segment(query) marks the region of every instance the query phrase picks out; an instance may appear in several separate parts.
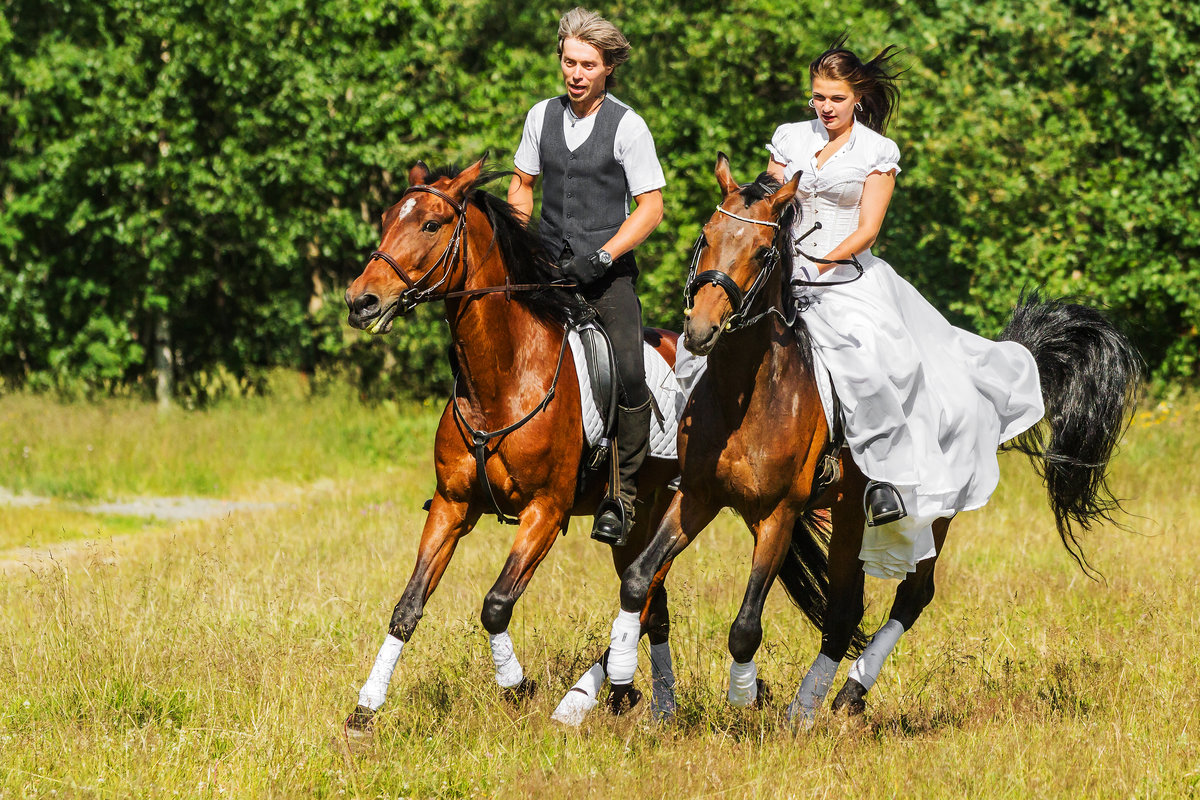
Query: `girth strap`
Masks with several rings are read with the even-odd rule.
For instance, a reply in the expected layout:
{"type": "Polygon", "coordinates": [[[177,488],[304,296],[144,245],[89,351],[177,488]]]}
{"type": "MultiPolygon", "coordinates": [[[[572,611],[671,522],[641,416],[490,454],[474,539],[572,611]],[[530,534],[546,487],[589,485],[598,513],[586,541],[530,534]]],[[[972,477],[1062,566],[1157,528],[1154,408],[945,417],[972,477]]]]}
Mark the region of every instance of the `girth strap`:
{"type": "Polygon", "coordinates": [[[499,522],[512,525],[518,524],[520,519],[505,514],[499,504],[486,473],[487,446],[489,442],[500,439],[521,427],[532,419],[536,414],[545,409],[555,394],[568,344],[568,338],[564,330],[562,344],[552,382],[544,398],[528,413],[518,421],[501,429],[491,432],[480,431],[472,427],[461,411],[458,402],[457,388],[459,375],[456,374],[451,400],[454,417],[471,436],[470,444],[477,468],[477,481],[483,486],[499,522]]]}

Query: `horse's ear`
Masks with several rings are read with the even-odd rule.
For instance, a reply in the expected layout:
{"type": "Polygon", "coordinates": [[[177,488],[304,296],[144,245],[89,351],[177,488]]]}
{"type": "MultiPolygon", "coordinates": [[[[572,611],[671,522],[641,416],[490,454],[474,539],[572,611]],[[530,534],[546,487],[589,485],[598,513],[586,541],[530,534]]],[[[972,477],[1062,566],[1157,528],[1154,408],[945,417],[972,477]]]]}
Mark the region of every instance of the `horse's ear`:
{"type": "Polygon", "coordinates": [[[448,194],[460,201],[464,198],[471,186],[478,180],[487,157],[486,154],[477,161],[461,171],[458,176],[454,178],[447,190],[448,194]]]}
{"type": "Polygon", "coordinates": [[[426,164],[422,161],[417,161],[410,169],[408,175],[410,186],[423,185],[427,183],[430,172],[426,164]]]}
{"type": "Polygon", "coordinates": [[[768,198],[771,210],[773,215],[777,215],[782,208],[788,203],[792,201],[796,192],[801,173],[797,172],[790,180],[768,198]]]}
{"type": "Polygon", "coordinates": [[[715,173],[719,184],[725,197],[739,190],[739,186],[733,177],[731,171],[728,158],[723,152],[718,152],[715,173]]]}

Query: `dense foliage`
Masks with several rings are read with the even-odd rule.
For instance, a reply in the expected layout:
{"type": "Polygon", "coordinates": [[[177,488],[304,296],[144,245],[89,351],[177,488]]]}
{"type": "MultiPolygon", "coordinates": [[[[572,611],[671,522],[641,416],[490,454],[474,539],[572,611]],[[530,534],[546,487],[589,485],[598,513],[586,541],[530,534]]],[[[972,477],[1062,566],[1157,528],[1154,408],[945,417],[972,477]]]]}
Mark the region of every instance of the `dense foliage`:
{"type": "MultiPolygon", "coordinates": [[[[340,295],[377,239],[379,214],[397,197],[410,162],[466,162],[487,151],[508,165],[529,105],[560,90],[553,39],[561,5],[470,0],[265,0],[243,3],[147,0],[0,0],[0,377],[37,386],[135,387],[152,376],[155,336],[169,336],[183,390],[201,396],[251,384],[269,365],[319,370],[346,365],[367,392],[428,393],[446,388],[445,326],[431,307],[380,340],[347,329],[340,295]]],[[[688,246],[717,196],[711,169],[717,149],[730,153],[738,176],[748,180],[766,164],[763,145],[779,122],[806,118],[807,60],[844,29],[851,46],[866,54],[890,42],[904,47],[907,64],[900,111],[890,133],[901,144],[903,170],[879,250],[957,322],[990,336],[999,330],[1020,289],[1039,285],[1107,305],[1130,329],[1161,386],[1192,382],[1200,375],[1200,247],[1195,198],[1200,185],[1200,77],[1200,5],[1159,0],[900,0],[896,2],[735,0],[722,4],[649,0],[601,7],[635,43],[634,59],[619,71],[618,95],[640,111],[654,133],[668,182],[666,220],[640,252],[648,322],[678,328],[688,246]]]]}

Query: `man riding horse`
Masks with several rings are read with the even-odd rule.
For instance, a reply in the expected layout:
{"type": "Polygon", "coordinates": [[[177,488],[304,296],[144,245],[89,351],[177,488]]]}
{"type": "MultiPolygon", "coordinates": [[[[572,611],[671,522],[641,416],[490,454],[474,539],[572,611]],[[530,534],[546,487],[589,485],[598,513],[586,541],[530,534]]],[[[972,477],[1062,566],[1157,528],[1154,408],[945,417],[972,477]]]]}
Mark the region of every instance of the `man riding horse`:
{"type": "Polygon", "coordinates": [[[592,537],[615,546],[624,544],[633,519],[636,490],[634,477],[647,454],[651,407],[644,376],[641,306],[634,287],[638,273],[633,251],[662,221],[662,187],[666,184],[651,134],[642,117],[607,92],[615,84],[614,69],[629,58],[630,44],[614,25],[595,13],[576,7],[561,18],[558,33],[558,55],[567,93],[538,103],[528,113],[514,162],[515,170],[508,192],[508,202],[527,218],[532,214],[534,185],[542,176],[541,237],[566,278],[574,282],[585,300],[594,308],[611,341],[620,387],[615,456],[619,461],[619,487],[598,507],[592,537]],[[629,213],[631,197],[637,206],[629,213]]]}

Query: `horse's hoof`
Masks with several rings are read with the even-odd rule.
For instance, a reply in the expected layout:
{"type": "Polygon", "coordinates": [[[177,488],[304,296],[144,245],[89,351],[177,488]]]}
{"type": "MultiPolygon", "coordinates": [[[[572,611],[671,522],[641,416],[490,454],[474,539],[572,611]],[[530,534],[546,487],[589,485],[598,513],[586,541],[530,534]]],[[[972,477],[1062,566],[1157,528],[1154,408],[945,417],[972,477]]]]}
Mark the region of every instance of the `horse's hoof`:
{"type": "Polygon", "coordinates": [[[359,705],[346,719],[343,726],[343,740],[350,754],[355,755],[370,749],[374,742],[373,719],[375,712],[365,706],[359,705]]]}
{"type": "Polygon", "coordinates": [[[370,731],[372,727],[375,711],[363,705],[357,705],[355,710],[346,718],[344,726],[348,733],[362,734],[370,731]]]}
{"type": "Polygon", "coordinates": [[[503,694],[506,700],[514,704],[519,704],[534,697],[536,693],[537,687],[536,681],[524,676],[519,683],[512,687],[504,688],[503,694]]]}
{"type": "Polygon", "coordinates": [[[614,715],[621,715],[633,710],[642,699],[642,693],[631,684],[612,686],[607,702],[609,712],[614,715]]]}
{"type": "Polygon", "coordinates": [[[772,691],[769,684],[761,679],[756,679],[756,697],[753,703],[753,707],[760,709],[765,709],[771,707],[773,699],[772,691]]]}
{"type": "Polygon", "coordinates": [[[674,692],[672,688],[663,688],[655,686],[651,696],[651,710],[653,719],[657,722],[662,723],[668,722],[676,716],[677,708],[674,692]]]}
{"type": "Polygon", "coordinates": [[[836,713],[840,712],[852,717],[862,716],[865,712],[865,697],[867,690],[856,680],[849,678],[835,698],[832,704],[832,711],[836,713]]]}

